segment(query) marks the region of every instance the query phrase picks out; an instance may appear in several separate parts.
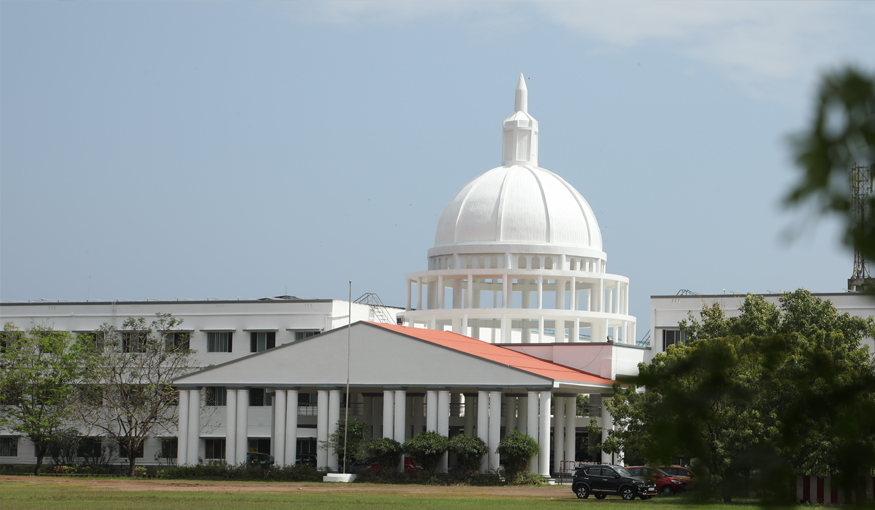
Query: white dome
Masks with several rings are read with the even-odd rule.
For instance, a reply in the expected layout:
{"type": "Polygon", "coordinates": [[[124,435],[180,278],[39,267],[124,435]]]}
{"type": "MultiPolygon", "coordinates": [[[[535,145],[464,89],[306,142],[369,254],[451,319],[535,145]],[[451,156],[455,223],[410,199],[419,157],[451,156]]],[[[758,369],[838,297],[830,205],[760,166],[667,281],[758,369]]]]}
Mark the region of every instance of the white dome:
{"type": "Polygon", "coordinates": [[[589,205],[577,190],[556,174],[540,167],[511,165],[492,169],[472,180],[455,195],[443,212],[436,231],[435,248],[455,245],[488,244],[519,245],[551,245],[602,250],[602,238],[594,213],[589,205]]]}

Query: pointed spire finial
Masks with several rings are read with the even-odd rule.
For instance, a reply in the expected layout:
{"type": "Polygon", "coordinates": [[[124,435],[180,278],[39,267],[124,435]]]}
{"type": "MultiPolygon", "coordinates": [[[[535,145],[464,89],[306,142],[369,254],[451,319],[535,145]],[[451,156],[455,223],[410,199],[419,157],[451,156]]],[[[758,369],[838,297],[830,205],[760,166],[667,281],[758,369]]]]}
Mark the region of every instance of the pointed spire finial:
{"type": "Polygon", "coordinates": [[[522,72],[516,88],[515,101],[515,111],[519,111],[527,113],[527,88],[525,82],[525,78],[522,72]]]}

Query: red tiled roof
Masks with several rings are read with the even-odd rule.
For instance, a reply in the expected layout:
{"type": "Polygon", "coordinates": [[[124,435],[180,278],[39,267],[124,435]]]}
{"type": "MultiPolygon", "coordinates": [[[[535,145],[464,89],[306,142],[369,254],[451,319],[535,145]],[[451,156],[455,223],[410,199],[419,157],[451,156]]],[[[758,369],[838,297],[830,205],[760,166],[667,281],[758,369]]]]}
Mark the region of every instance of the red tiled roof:
{"type": "Polygon", "coordinates": [[[616,381],[598,376],[489,343],[452,332],[409,327],[380,323],[368,322],[368,324],[380,327],[405,335],[501,364],[558,381],[578,382],[596,384],[613,385],[616,381]]]}

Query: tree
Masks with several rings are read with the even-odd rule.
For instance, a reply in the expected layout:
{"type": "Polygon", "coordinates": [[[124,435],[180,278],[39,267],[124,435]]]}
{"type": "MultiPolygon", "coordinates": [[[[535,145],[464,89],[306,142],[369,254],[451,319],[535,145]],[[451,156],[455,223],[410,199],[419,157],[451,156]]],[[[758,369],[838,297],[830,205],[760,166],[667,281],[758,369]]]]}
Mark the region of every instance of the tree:
{"type": "Polygon", "coordinates": [[[83,389],[77,402],[78,417],[91,431],[95,431],[119,445],[120,455],[128,459],[127,476],[133,476],[137,458],[147,438],[175,432],[178,422],[177,409],[178,395],[171,385],[173,380],[198,368],[193,354],[186,342],[179,340],[186,336],[177,329],[182,322],[169,314],[159,314],[149,325],[144,318],[130,318],[124,321],[121,331],[105,323],[95,336],[93,369],[96,384],[83,389]]]}
{"type": "Polygon", "coordinates": [[[352,463],[366,460],[368,456],[367,440],[370,433],[370,428],[367,424],[355,419],[346,420],[341,418],[337,423],[337,429],[334,433],[330,434],[327,440],[321,442],[320,447],[325,450],[333,449],[340,463],[346,462],[344,471],[346,471],[352,463]]]}
{"type": "Polygon", "coordinates": [[[34,443],[37,460],[34,473],[39,475],[51,442],[62,435],[75,411],[74,399],[75,385],[85,382],[92,376],[90,355],[81,343],[75,341],[69,332],[55,330],[46,326],[34,326],[26,331],[21,331],[7,323],[0,344],[0,404],[0,424],[10,426],[12,430],[25,435],[34,443]]]}
{"type": "Polygon", "coordinates": [[[807,130],[796,134],[791,139],[793,154],[802,175],[785,199],[785,204],[794,208],[811,202],[823,214],[837,215],[843,224],[845,244],[859,250],[866,260],[875,261],[875,213],[875,194],[871,194],[865,208],[869,211],[861,222],[852,211],[847,176],[853,163],[868,166],[870,184],[875,178],[875,77],[853,68],[846,68],[828,74],[822,79],[812,124],[807,130]]]}
{"type": "Polygon", "coordinates": [[[478,471],[481,457],[488,452],[488,447],[484,441],[480,438],[462,433],[450,439],[448,445],[448,450],[457,456],[459,466],[467,472],[478,471]]]}
{"type": "Polygon", "coordinates": [[[650,365],[641,365],[637,383],[648,389],[644,395],[633,396],[629,391],[616,393],[611,410],[626,427],[650,432],[641,446],[647,459],[664,463],[679,455],[700,459],[727,502],[755,466],[775,484],[771,487],[776,495],[788,486],[785,475],[793,473],[823,476],[837,474],[848,483],[875,460],[875,366],[868,350],[860,346],[863,336],[875,336],[875,323],[872,318],[865,319],[837,313],[829,301],[822,301],[802,289],[781,296],[778,307],[765,301],[761,296],[747,296],[737,317],[726,317],[719,305],[704,308],[698,320],[691,316],[680,324],[690,342],[688,346],[673,346],[655,357],[650,365]]]}
{"type": "Polygon", "coordinates": [[[424,471],[433,474],[443,455],[448,450],[449,444],[449,440],[445,437],[434,431],[425,431],[410,439],[404,442],[402,448],[404,452],[408,453],[422,464],[424,471]]]}
{"type": "Polygon", "coordinates": [[[509,431],[500,441],[497,450],[505,465],[508,480],[512,481],[517,481],[522,473],[526,471],[529,460],[540,452],[540,448],[536,440],[526,434],[514,429],[509,431]]]}
{"type": "Polygon", "coordinates": [[[395,471],[401,460],[402,450],[402,445],[397,440],[386,438],[379,438],[373,440],[368,443],[367,448],[369,453],[381,467],[381,474],[386,476],[395,471]]]}

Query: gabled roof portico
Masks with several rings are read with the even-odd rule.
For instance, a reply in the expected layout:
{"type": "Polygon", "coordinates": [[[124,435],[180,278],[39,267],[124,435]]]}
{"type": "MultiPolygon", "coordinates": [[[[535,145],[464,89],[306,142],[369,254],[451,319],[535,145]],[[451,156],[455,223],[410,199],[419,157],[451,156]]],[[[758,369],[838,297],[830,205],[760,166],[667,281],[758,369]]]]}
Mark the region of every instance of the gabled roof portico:
{"type": "MultiPolygon", "coordinates": [[[[614,381],[589,373],[449,332],[365,322],[358,322],[347,328],[338,328],[310,338],[190,374],[175,381],[175,386],[181,389],[179,464],[196,462],[197,455],[194,449],[198,440],[200,389],[209,386],[229,387],[226,409],[226,461],[235,464],[245,459],[246,447],[248,388],[271,388],[275,390],[272,427],[273,450],[279,464],[292,463],[298,425],[297,404],[298,392],[318,393],[317,439],[325,440],[334,429],[341,414],[340,404],[348,376],[351,394],[370,395],[382,405],[382,423],[373,415],[375,434],[403,441],[418,429],[409,430],[407,400],[414,395],[412,406],[421,405],[423,395],[427,404],[426,428],[447,435],[451,410],[450,395],[465,395],[467,404],[477,399],[477,433],[494,451],[499,439],[502,400],[513,397],[514,403],[504,424],[505,428],[520,428],[540,441],[543,452],[549,452],[550,402],[552,393],[563,394],[563,404],[578,393],[609,393],[614,381]]],[[[319,451],[318,465],[338,466],[331,453],[319,451]]],[[[466,430],[475,430],[473,406],[468,405],[464,418],[466,430]]],[[[549,457],[545,455],[536,468],[542,473],[550,475],[549,457]]],[[[491,470],[498,466],[497,454],[490,454],[483,467],[491,470]]]]}

